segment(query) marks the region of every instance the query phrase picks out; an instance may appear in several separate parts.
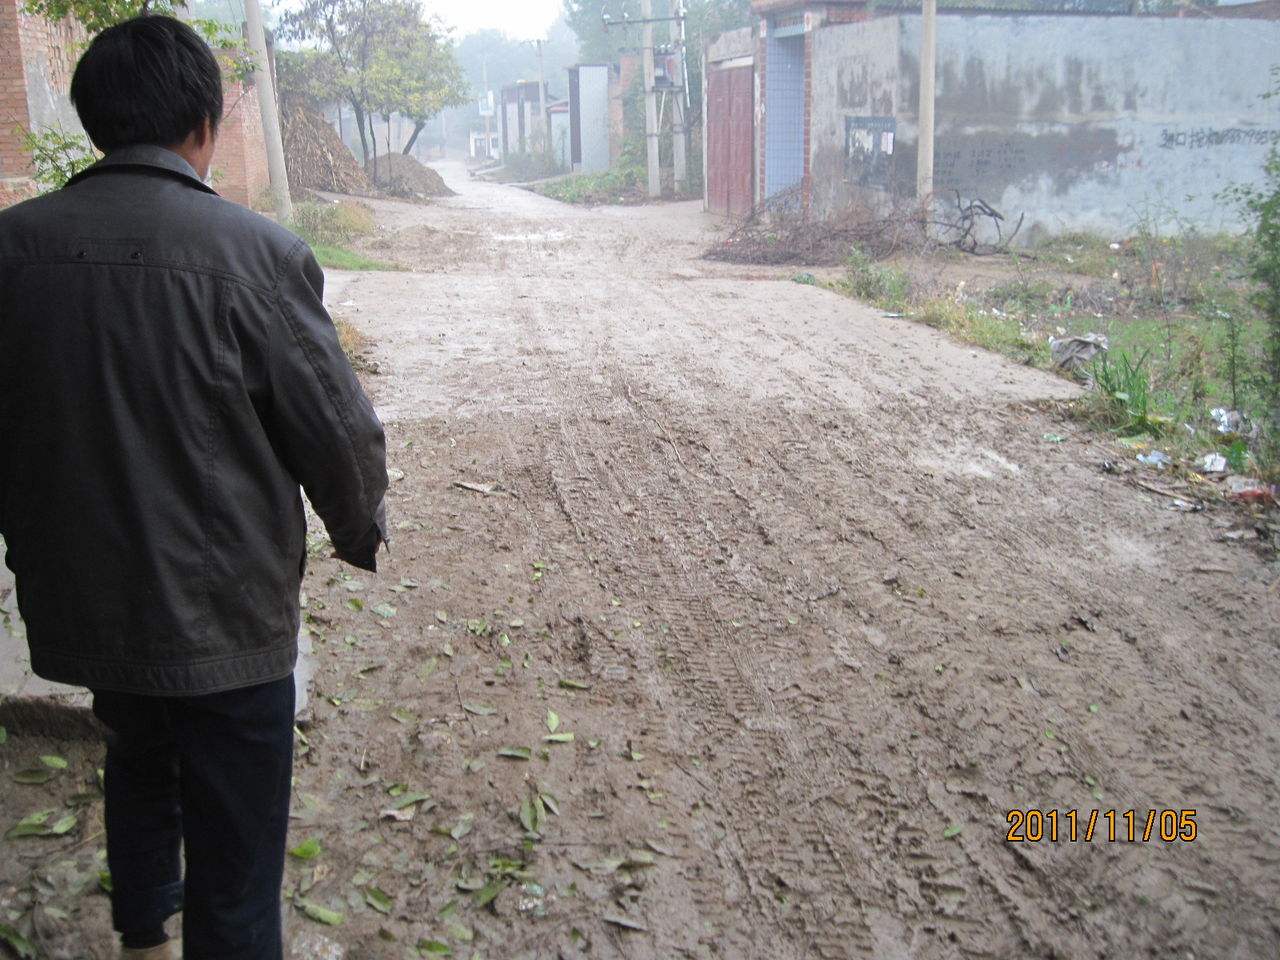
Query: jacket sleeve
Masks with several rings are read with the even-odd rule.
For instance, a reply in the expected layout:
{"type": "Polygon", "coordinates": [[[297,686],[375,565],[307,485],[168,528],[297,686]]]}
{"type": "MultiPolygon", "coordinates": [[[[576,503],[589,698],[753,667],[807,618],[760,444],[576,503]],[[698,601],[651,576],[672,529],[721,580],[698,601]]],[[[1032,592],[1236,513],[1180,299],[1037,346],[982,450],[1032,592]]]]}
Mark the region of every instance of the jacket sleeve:
{"type": "Polygon", "coordinates": [[[377,550],[386,539],[385,495],[388,487],[384,431],[339,342],[337,331],[323,304],[323,272],[308,247],[300,241],[287,260],[278,291],[277,316],[271,328],[268,362],[271,401],[267,430],[285,466],[303,488],[326,527],[338,558],[359,568],[375,571],[377,550]]]}

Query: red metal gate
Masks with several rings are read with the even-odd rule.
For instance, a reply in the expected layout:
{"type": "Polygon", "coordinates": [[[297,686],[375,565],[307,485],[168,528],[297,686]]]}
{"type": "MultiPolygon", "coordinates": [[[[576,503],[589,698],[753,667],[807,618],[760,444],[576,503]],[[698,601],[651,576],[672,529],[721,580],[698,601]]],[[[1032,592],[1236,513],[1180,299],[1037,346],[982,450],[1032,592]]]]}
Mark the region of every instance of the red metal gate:
{"type": "Polygon", "coordinates": [[[753,209],[754,183],[754,66],[743,66],[709,71],[707,97],[707,154],[708,201],[711,212],[727,216],[744,217],[753,209]]]}

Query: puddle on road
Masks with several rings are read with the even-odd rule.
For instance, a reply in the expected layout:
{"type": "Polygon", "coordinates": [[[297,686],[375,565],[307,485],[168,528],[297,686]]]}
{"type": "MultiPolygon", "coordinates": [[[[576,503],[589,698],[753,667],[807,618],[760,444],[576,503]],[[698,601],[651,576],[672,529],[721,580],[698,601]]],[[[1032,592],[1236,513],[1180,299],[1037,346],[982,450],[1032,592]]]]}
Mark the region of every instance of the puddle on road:
{"type": "Polygon", "coordinates": [[[521,242],[536,243],[555,243],[567,241],[571,237],[565,232],[557,230],[550,230],[540,232],[521,234],[491,234],[491,239],[497,242],[506,242],[517,243],[521,242]]]}

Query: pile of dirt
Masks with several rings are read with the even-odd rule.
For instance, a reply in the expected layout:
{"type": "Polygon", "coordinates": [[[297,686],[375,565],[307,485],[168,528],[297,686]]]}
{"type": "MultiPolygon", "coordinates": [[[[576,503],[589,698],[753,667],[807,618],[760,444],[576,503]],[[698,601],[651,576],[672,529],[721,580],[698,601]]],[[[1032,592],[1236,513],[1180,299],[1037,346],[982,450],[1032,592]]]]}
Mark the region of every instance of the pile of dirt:
{"type": "Polygon", "coordinates": [[[371,160],[365,165],[365,174],[380,188],[392,196],[406,198],[432,198],[455,196],[454,192],[446,185],[438,172],[422,164],[414,157],[398,153],[380,155],[376,159],[376,175],[375,161],[371,160]]]}
{"type": "Polygon", "coordinates": [[[369,193],[369,182],[356,160],[334,129],[319,116],[301,104],[285,100],[282,104],[282,135],[287,171],[291,187],[296,190],[311,189],[350,194],[369,193]]]}

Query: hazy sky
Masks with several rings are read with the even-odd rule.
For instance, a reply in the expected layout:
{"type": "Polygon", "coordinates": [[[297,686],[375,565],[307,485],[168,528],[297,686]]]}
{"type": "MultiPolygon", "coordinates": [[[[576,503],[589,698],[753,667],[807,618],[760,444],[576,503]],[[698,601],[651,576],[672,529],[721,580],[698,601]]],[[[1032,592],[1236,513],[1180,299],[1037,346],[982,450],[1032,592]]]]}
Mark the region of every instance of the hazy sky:
{"type": "Polygon", "coordinates": [[[455,36],[459,37],[476,30],[487,28],[499,29],[517,39],[532,39],[546,36],[547,29],[562,10],[561,0],[425,0],[424,7],[427,11],[438,15],[455,30],[455,36]]]}

